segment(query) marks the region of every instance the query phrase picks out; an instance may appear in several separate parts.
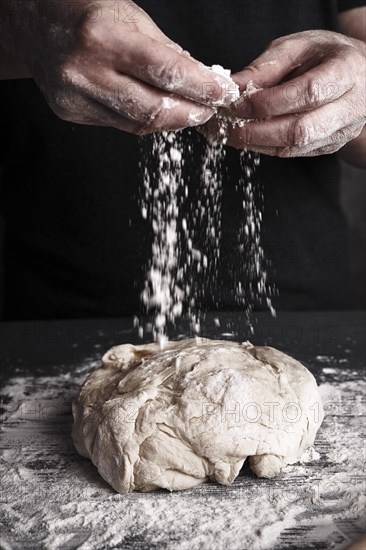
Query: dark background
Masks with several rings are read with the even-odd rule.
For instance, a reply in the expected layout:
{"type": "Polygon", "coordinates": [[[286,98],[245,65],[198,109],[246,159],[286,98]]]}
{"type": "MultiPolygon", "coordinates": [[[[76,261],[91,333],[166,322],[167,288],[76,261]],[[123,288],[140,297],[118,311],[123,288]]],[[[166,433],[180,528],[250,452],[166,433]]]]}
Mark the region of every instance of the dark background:
{"type": "MultiPolygon", "coordinates": [[[[139,210],[131,192],[136,190],[138,154],[128,135],[110,129],[92,128],[65,124],[54,116],[33,83],[29,81],[19,85],[5,86],[5,94],[12,94],[3,103],[2,121],[14,128],[8,180],[15,179],[18,185],[5,190],[9,242],[16,243],[7,247],[8,283],[13,295],[6,295],[7,318],[30,317],[84,317],[86,310],[92,317],[129,316],[138,309],[138,292],[129,292],[133,288],[142,288],[145,260],[151,249],[148,239],[143,238],[150,228],[143,227],[139,210]],[[59,257],[45,269],[51,251],[59,257]],[[124,174],[124,184],[119,186],[114,174],[124,174]],[[68,207],[81,215],[68,218],[68,207]],[[110,156],[119,146],[126,154],[110,156]],[[74,282],[68,278],[70,263],[74,282]],[[139,225],[134,225],[128,220],[138,220],[139,225]],[[34,269],[34,265],[42,265],[44,269],[34,269]],[[121,211],[121,204],[126,204],[126,211],[121,211]],[[41,194],[46,184],[48,192],[41,194]]],[[[335,158],[325,157],[314,159],[268,159],[262,160],[263,182],[269,181],[265,206],[264,243],[271,266],[270,277],[282,291],[279,301],[285,309],[334,309],[349,308],[348,291],[352,294],[351,308],[365,308],[365,173],[343,166],[342,200],[345,217],[338,206],[338,164],[335,158]],[[348,219],[349,259],[346,248],[346,225],[344,217],[348,219]],[[353,275],[349,284],[347,267],[353,275]]],[[[257,0],[253,2],[230,0],[173,3],[169,0],[139,0],[163,30],[209,66],[214,62],[237,71],[259,55],[272,38],[309,29],[338,29],[338,11],[364,5],[364,0],[257,0]]],[[[239,267],[230,259],[239,220],[230,218],[238,199],[230,186],[222,205],[228,213],[223,233],[222,275],[211,297],[211,303],[219,303],[221,309],[232,310],[232,275],[239,267]]],[[[239,164],[233,150],[227,155],[238,176],[239,164]]],[[[260,180],[255,190],[261,194],[260,180]]],[[[4,125],[5,139],[9,132],[4,125]]]]}
{"type": "Polygon", "coordinates": [[[342,206],[347,218],[349,234],[350,260],[350,265],[352,277],[352,304],[354,309],[366,309],[366,287],[365,283],[366,275],[366,182],[365,171],[357,169],[342,162],[342,171],[343,175],[342,179],[341,196],[342,206]]]}
{"type": "MultiPolygon", "coordinates": [[[[341,197],[342,207],[347,217],[349,229],[350,266],[352,277],[352,305],[353,309],[366,309],[366,291],[364,282],[366,278],[366,184],[365,171],[357,169],[342,163],[342,176],[341,197]]],[[[3,233],[4,223],[1,214],[1,204],[0,207],[0,317],[2,320],[3,286],[3,274],[4,270],[3,259],[3,233]]],[[[0,158],[0,187],[1,185],[1,156],[0,158]]]]}

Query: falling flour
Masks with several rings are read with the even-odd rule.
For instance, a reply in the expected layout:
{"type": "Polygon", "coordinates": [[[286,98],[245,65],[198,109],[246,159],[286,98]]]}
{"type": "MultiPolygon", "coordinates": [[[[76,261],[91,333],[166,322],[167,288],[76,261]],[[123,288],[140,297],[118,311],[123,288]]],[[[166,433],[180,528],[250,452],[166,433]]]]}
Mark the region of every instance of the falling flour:
{"type": "MultiPolygon", "coordinates": [[[[151,148],[142,145],[140,167],[143,183],[143,191],[141,199],[141,215],[150,221],[153,234],[152,253],[142,294],[142,302],[146,313],[153,313],[153,321],[144,326],[137,318],[136,323],[142,337],[144,328],[153,333],[154,339],[163,344],[167,340],[168,326],[184,313],[188,316],[193,333],[199,333],[202,314],[199,305],[215,284],[220,260],[222,181],[223,166],[226,154],[227,131],[230,125],[241,124],[246,121],[230,120],[224,111],[218,109],[217,116],[219,131],[215,140],[207,140],[202,160],[200,184],[202,193],[197,202],[191,205],[191,216],[181,217],[180,211],[184,201],[190,201],[188,187],[183,178],[183,168],[185,162],[183,132],[168,131],[154,134],[150,140],[151,148]],[[205,232],[205,243],[197,246],[198,232],[202,232],[202,226],[205,232]]],[[[254,301],[263,303],[275,314],[271,299],[274,291],[268,284],[261,238],[262,213],[255,201],[253,186],[253,178],[260,156],[243,150],[240,157],[242,175],[236,189],[241,196],[243,214],[237,242],[238,265],[235,269],[233,293],[234,303],[246,312],[249,320],[254,301]]],[[[225,91],[231,95],[232,102],[237,101],[240,95],[238,86],[232,81],[232,86],[225,91]]],[[[216,73],[230,78],[230,72],[217,64],[210,68],[216,73]]],[[[250,82],[244,96],[254,93],[257,89],[250,82]]]]}
{"type": "Polygon", "coordinates": [[[163,343],[166,336],[166,326],[169,321],[174,323],[175,319],[182,314],[183,302],[189,291],[183,280],[183,273],[179,266],[179,252],[181,248],[181,233],[178,227],[180,199],[180,192],[184,184],[182,177],[182,166],[184,161],[182,157],[181,146],[181,134],[177,132],[163,132],[153,136],[151,156],[158,161],[153,172],[148,162],[143,163],[144,196],[142,202],[142,216],[150,220],[153,232],[152,256],[142,296],[142,301],[148,311],[152,309],[156,312],[152,331],[155,339],[163,343]]]}
{"type": "Polygon", "coordinates": [[[260,163],[260,154],[244,150],[240,152],[241,176],[237,189],[240,195],[243,212],[243,222],[238,233],[239,249],[240,253],[245,255],[241,264],[239,263],[238,277],[235,288],[235,295],[237,304],[242,306],[249,317],[254,303],[263,304],[269,309],[274,318],[276,313],[272,303],[272,298],[277,290],[268,281],[264,251],[261,240],[262,230],[262,210],[264,198],[262,193],[256,201],[253,178],[260,163]],[[243,281],[245,274],[241,273],[240,266],[244,264],[249,281],[249,297],[243,281]],[[261,204],[257,205],[259,200],[261,204]]]}

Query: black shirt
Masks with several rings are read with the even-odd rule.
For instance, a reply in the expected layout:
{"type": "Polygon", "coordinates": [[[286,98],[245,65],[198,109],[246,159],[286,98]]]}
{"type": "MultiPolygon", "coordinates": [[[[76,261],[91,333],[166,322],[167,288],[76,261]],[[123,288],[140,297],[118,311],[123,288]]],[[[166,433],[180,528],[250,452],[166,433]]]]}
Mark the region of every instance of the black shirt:
{"type": "MultiPolygon", "coordinates": [[[[146,267],[151,254],[151,237],[148,223],[142,219],[137,199],[139,192],[139,144],[135,136],[112,129],[77,125],[60,120],[52,112],[32,80],[1,82],[3,130],[6,140],[3,158],[1,197],[2,212],[5,220],[5,319],[12,319],[131,315],[139,312],[146,267]]],[[[279,159],[262,156],[256,179],[256,187],[264,196],[263,241],[267,257],[271,262],[269,277],[280,291],[274,305],[281,309],[346,308],[349,282],[347,268],[346,224],[339,205],[339,170],[337,157],[332,155],[315,158],[279,159]]],[[[168,0],[148,0],[138,2],[166,34],[207,65],[219,64],[236,72],[256,58],[273,38],[310,29],[337,29],[338,11],[363,5],[359,0],[226,0],[187,0],[183,2],[168,0]]],[[[242,214],[235,195],[235,187],[240,175],[239,152],[228,147],[224,175],[222,259],[216,288],[205,299],[205,306],[229,309],[235,306],[232,295],[232,273],[240,261],[233,246],[242,214]]],[[[188,160],[191,187],[199,171],[204,139],[194,131],[186,131],[185,140],[192,140],[196,155],[188,160]]],[[[192,192],[190,200],[197,200],[192,192]]]]}

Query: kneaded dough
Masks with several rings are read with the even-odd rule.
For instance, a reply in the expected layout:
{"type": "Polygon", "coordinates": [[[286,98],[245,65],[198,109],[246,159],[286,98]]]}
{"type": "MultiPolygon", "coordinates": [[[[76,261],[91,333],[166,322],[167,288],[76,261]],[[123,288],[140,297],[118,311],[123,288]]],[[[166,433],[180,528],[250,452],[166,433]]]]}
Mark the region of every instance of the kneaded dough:
{"type": "Polygon", "coordinates": [[[271,347],[255,347],[249,343],[237,343],[196,338],[166,344],[163,350],[157,344],[115,346],[103,356],[101,368],[96,369],[87,379],[73,405],[74,424],[72,435],[78,452],[92,461],[103,478],[118,492],[149,491],[160,487],[170,490],[186,489],[210,479],[226,485],[235,480],[247,457],[252,470],[260,477],[272,477],[279,473],[282,467],[297,461],[308,447],[312,445],[323,418],[323,408],[315,379],[309,371],[296,360],[271,347]]]}

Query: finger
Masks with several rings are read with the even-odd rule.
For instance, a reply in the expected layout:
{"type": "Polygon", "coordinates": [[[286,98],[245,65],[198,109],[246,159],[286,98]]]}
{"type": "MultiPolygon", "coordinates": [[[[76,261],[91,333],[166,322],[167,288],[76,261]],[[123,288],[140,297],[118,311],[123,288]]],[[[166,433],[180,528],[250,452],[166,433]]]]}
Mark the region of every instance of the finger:
{"type": "Polygon", "coordinates": [[[356,138],[361,133],[363,126],[356,126],[352,125],[336,132],[336,133],[326,140],[321,140],[314,143],[310,147],[296,148],[289,147],[281,150],[279,156],[283,158],[296,157],[310,157],[333,153],[337,152],[349,142],[356,138]]]}
{"type": "Polygon", "coordinates": [[[275,40],[269,44],[266,50],[260,56],[241,71],[233,75],[233,78],[239,86],[241,91],[244,91],[250,81],[254,81],[259,87],[271,87],[279,83],[290,73],[303,64],[310,55],[309,48],[304,49],[304,40],[297,39],[296,35],[289,35],[286,40],[275,40]]]}
{"type": "Polygon", "coordinates": [[[229,108],[236,117],[249,118],[265,118],[292,113],[299,113],[316,108],[325,104],[332,102],[346,94],[353,87],[354,78],[346,68],[343,72],[341,80],[335,73],[335,60],[332,58],[302,75],[276,86],[260,90],[241,99],[229,108]]]}
{"type": "Polygon", "coordinates": [[[214,113],[214,109],[186,99],[176,95],[163,92],[145,83],[124,75],[117,75],[112,72],[105,71],[98,86],[84,88],[84,93],[111,110],[139,125],[147,133],[163,130],[175,130],[198,125],[203,123],[210,119],[214,113]],[[107,82],[115,82],[114,87],[108,86],[107,82]]]}
{"type": "Polygon", "coordinates": [[[214,72],[207,67],[184,54],[180,54],[171,47],[143,34],[129,31],[120,36],[111,38],[111,44],[114,69],[162,90],[168,91],[192,100],[212,106],[229,105],[237,96],[237,89],[230,78],[214,72]]]}
{"type": "MultiPolygon", "coordinates": [[[[303,147],[320,140],[325,139],[350,123],[350,109],[347,95],[336,101],[300,115],[287,115],[276,117],[270,120],[246,121],[242,127],[228,121],[228,142],[236,147],[249,147],[254,144],[264,147],[303,147]]],[[[206,135],[214,137],[218,135],[220,121],[214,116],[206,125],[206,135]]],[[[357,120],[353,123],[361,122],[357,120]]]]}
{"type": "Polygon", "coordinates": [[[343,145],[339,145],[331,144],[333,145],[324,146],[321,148],[305,152],[299,149],[295,149],[291,151],[287,148],[288,149],[282,148],[251,148],[250,150],[254,152],[273,157],[286,158],[309,157],[322,156],[320,155],[331,154],[337,152],[343,145]]]}
{"type": "Polygon", "coordinates": [[[77,96],[74,99],[73,109],[68,103],[68,107],[60,108],[60,105],[55,111],[57,116],[63,120],[76,124],[98,126],[112,127],[129,133],[138,134],[140,130],[141,125],[122,116],[111,110],[89,97],[77,96]]]}
{"type": "MultiPolygon", "coordinates": [[[[84,116],[70,115],[63,120],[68,120],[74,123],[93,126],[105,127],[109,127],[132,134],[140,136],[159,131],[151,126],[149,128],[145,125],[129,119],[120,115],[114,111],[109,109],[102,104],[97,102],[90,98],[88,99],[83,107],[84,116]]],[[[168,130],[173,128],[163,128],[168,130]]]]}
{"type": "Polygon", "coordinates": [[[270,156],[275,156],[285,158],[294,157],[317,156],[321,154],[326,154],[330,152],[336,152],[350,141],[356,138],[361,132],[363,128],[363,125],[351,125],[340,130],[326,140],[319,140],[308,146],[302,147],[265,147],[253,145],[248,148],[252,151],[270,156]]]}

